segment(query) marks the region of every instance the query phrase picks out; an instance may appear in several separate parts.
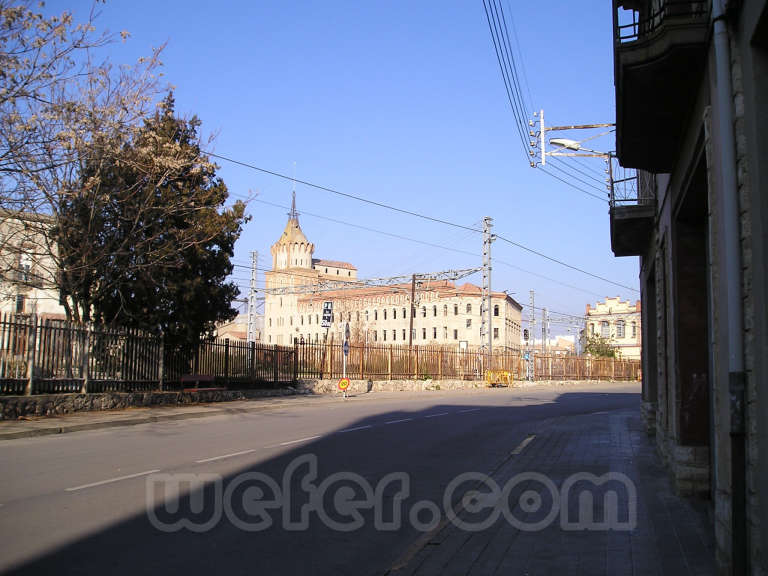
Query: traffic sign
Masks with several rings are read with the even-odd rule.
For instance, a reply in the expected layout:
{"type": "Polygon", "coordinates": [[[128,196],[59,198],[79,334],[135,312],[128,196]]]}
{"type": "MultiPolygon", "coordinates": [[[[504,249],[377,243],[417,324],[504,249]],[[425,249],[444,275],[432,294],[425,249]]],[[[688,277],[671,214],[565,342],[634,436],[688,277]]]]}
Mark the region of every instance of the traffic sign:
{"type": "Polygon", "coordinates": [[[339,390],[346,391],[349,386],[350,386],[350,382],[349,378],[344,377],[346,378],[341,378],[338,383],[339,390]]]}
{"type": "Polygon", "coordinates": [[[328,328],[331,326],[333,318],[333,301],[324,301],[323,304],[321,328],[328,328]]]}
{"type": "Polygon", "coordinates": [[[346,339],[343,345],[343,352],[345,356],[348,356],[349,354],[349,350],[350,348],[348,339],[347,341],[346,339]]]}
{"type": "Polygon", "coordinates": [[[350,329],[349,322],[347,322],[345,326],[345,339],[348,340],[350,339],[350,329]]]}

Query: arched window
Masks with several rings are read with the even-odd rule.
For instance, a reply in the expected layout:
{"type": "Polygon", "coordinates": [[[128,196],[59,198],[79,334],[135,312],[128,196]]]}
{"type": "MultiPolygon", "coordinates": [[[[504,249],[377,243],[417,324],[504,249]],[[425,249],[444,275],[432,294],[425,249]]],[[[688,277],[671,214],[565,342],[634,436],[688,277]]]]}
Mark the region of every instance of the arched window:
{"type": "Polygon", "coordinates": [[[435,305],[433,305],[433,317],[436,317],[437,315],[437,306],[435,305]]]}
{"type": "Polygon", "coordinates": [[[365,321],[368,322],[369,320],[369,311],[367,310],[365,310],[365,321]]]}
{"type": "Polygon", "coordinates": [[[402,317],[405,318],[407,317],[406,310],[406,308],[403,308],[402,311],[402,317]]]}
{"type": "Polygon", "coordinates": [[[397,312],[396,308],[393,308],[392,311],[392,317],[393,319],[397,319],[397,312]]]}
{"type": "Polygon", "coordinates": [[[427,313],[427,311],[426,306],[422,306],[421,313],[422,311],[422,317],[426,317],[427,313]]]}
{"type": "Polygon", "coordinates": [[[385,309],[387,308],[383,309],[383,320],[386,320],[387,318],[387,309],[385,309]]]}
{"type": "Polygon", "coordinates": [[[493,312],[494,317],[498,317],[499,315],[499,305],[494,305],[493,312]]]}
{"type": "Polygon", "coordinates": [[[624,338],[625,336],[625,322],[622,318],[616,322],[616,337],[619,338],[624,338]]]}
{"type": "Polygon", "coordinates": [[[472,310],[472,307],[470,303],[469,302],[466,306],[466,312],[467,314],[471,314],[472,310]]]}

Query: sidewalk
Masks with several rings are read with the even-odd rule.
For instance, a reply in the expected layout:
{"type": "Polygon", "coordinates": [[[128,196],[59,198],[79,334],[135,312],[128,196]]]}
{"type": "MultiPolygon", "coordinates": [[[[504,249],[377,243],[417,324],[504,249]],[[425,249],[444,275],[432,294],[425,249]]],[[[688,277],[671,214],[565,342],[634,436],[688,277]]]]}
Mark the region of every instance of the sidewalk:
{"type": "MultiPolygon", "coordinates": [[[[446,521],[414,544],[389,571],[389,575],[553,575],[715,575],[713,530],[706,511],[707,502],[678,498],[673,492],[668,470],[662,466],[652,438],[647,437],[637,411],[621,411],[556,418],[530,431],[536,436],[522,449],[516,447],[491,475],[502,490],[512,480],[508,498],[495,498],[492,502],[502,502],[517,522],[517,527],[503,514],[487,528],[473,532],[446,521]],[[607,482],[602,490],[591,485],[585,508],[579,509],[578,495],[564,499],[566,480],[584,472],[600,476],[608,472],[623,472],[636,490],[636,498],[614,482],[607,482]],[[617,510],[620,523],[636,517],[636,527],[623,530],[587,527],[590,514],[597,521],[606,518],[608,510],[617,510]],[[581,521],[581,525],[561,525],[562,509],[568,510],[565,521],[581,521]],[[526,472],[541,472],[549,481],[524,476],[526,472]],[[613,487],[619,500],[612,502],[603,495],[613,487]],[[631,501],[636,501],[636,514],[632,515],[631,501]]],[[[472,514],[458,506],[458,517],[465,522],[479,522],[490,515],[489,511],[472,514]]],[[[487,493],[489,489],[478,485],[477,490],[487,493]]]]}

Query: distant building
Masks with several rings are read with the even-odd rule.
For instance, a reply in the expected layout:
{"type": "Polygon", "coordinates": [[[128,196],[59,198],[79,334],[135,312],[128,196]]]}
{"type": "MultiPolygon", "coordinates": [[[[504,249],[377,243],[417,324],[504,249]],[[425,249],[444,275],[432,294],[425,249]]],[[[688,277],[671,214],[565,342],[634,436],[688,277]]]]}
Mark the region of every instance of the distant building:
{"type": "MultiPolygon", "coordinates": [[[[351,340],[380,344],[457,345],[477,346],[484,344],[480,337],[481,288],[469,283],[458,286],[449,281],[426,281],[419,287],[413,320],[413,334],[409,335],[411,320],[409,315],[411,283],[381,287],[359,287],[314,293],[265,294],[264,342],[268,344],[290,345],[295,342],[320,342],[332,337],[337,343],[343,339],[345,325],[349,323],[351,340]],[[330,328],[321,328],[323,301],[333,301],[333,321],[330,328]]],[[[294,199],[293,206],[283,233],[271,249],[273,260],[272,270],[265,273],[266,288],[295,287],[317,284],[321,280],[356,281],[357,267],[345,262],[313,258],[314,248],[300,228],[294,199]]],[[[494,346],[519,350],[522,336],[521,321],[522,306],[504,292],[493,292],[492,297],[492,330],[494,346]]]]}
{"type": "Polygon", "coordinates": [[[56,246],[52,244],[49,232],[51,222],[48,216],[0,210],[0,313],[5,314],[37,315],[44,318],[61,319],[66,317],[65,309],[60,303],[59,291],[55,281],[58,270],[55,260],[56,246]]]}
{"type": "MultiPolygon", "coordinates": [[[[216,327],[216,337],[233,340],[247,340],[248,336],[248,314],[240,314],[231,321],[218,323],[216,327]]],[[[263,330],[263,316],[259,315],[256,320],[255,339],[256,343],[261,341],[261,334],[263,330]]]]}
{"type": "Polygon", "coordinates": [[[622,301],[617,297],[615,298],[608,298],[603,302],[598,302],[594,308],[587,304],[585,319],[587,336],[599,336],[608,340],[617,351],[617,355],[624,359],[641,359],[642,346],[641,341],[641,304],[639,300],[634,303],[627,301],[622,301]]]}

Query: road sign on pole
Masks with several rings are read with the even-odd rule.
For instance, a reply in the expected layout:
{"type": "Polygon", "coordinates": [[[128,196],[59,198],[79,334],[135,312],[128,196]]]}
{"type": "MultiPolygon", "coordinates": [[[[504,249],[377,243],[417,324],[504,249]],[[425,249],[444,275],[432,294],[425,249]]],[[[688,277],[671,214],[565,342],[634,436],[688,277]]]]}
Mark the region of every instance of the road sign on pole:
{"type": "Polygon", "coordinates": [[[333,317],[333,301],[323,301],[321,328],[328,328],[331,326],[333,317]]]}
{"type": "Polygon", "coordinates": [[[350,350],[349,342],[350,341],[346,340],[343,345],[343,352],[345,356],[348,356],[349,354],[349,348],[350,350]]]}

